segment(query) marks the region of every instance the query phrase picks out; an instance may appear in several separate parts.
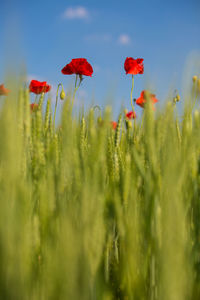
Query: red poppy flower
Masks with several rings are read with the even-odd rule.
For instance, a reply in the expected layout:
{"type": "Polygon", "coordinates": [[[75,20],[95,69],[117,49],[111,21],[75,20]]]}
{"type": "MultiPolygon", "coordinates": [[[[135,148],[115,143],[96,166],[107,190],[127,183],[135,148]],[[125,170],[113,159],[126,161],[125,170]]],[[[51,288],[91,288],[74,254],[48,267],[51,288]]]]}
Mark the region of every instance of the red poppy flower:
{"type": "Polygon", "coordinates": [[[33,112],[37,111],[38,107],[38,104],[37,103],[34,103],[30,104],[31,113],[32,112],[33,112]]]}
{"type": "Polygon", "coordinates": [[[46,93],[50,91],[51,87],[52,86],[48,85],[46,81],[45,82],[41,82],[36,80],[32,80],[30,83],[29,88],[30,92],[32,92],[36,94],[46,93]]]}
{"type": "Polygon", "coordinates": [[[127,57],[124,64],[124,68],[126,72],[126,74],[130,74],[134,75],[139,74],[143,74],[144,72],[143,59],[141,58],[134,59],[131,57],[127,57]]]}
{"type": "Polygon", "coordinates": [[[137,117],[135,112],[131,111],[127,113],[126,112],[126,117],[130,120],[136,118],[137,117]]]}
{"type": "Polygon", "coordinates": [[[72,59],[71,62],[64,67],[61,72],[65,75],[77,74],[79,75],[92,76],[93,72],[93,70],[92,66],[88,63],[87,59],[83,58],[75,58],[77,59],[72,59]]]}
{"type": "Polygon", "coordinates": [[[117,122],[113,121],[111,121],[111,125],[114,130],[117,128],[117,122]]]}
{"type": "MultiPolygon", "coordinates": [[[[144,106],[146,102],[147,99],[149,98],[152,103],[152,105],[153,105],[159,101],[157,99],[155,95],[156,94],[152,94],[147,91],[143,90],[141,93],[140,97],[136,100],[136,104],[143,108],[144,108],[144,106]]],[[[154,105],[153,108],[154,110],[154,105]]]]}
{"type": "Polygon", "coordinates": [[[11,91],[7,89],[6,89],[3,83],[2,85],[1,83],[0,88],[0,96],[4,96],[9,94],[8,93],[11,91]]]}

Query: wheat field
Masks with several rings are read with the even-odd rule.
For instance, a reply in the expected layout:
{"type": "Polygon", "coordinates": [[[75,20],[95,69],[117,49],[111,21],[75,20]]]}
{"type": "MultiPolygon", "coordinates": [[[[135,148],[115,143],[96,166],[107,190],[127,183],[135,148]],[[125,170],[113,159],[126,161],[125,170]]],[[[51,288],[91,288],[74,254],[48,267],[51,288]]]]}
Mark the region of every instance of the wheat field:
{"type": "Polygon", "coordinates": [[[81,110],[78,115],[73,113],[73,99],[69,96],[65,97],[62,113],[55,127],[53,116],[51,100],[45,93],[40,95],[37,109],[30,111],[30,94],[27,88],[19,86],[0,102],[0,298],[17,300],[62,299],[78,300],[101,299],[177,300],[200,299],[200,113],[196,101],[200,95],[198,80],[191,81],[190,93],[185,94],[178,105],[183,105],[183,114],[177,113],[177,102],[172,99],[168,99],[162,109],[152,110],[148,100],[141,118],[127,121],[123,110],[119,113],[116,130],[111,126],[112,116],[111,108],[107,105],[99,118],[98,110],[92,107],[85,112],[81,110]]]}

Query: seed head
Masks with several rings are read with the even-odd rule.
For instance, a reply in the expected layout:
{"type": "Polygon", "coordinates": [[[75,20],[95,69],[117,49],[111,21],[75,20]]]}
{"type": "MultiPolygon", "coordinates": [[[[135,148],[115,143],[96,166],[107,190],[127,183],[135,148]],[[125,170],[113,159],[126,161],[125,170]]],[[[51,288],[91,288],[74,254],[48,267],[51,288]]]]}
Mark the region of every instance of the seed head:
{"type": "Polygon", "coordinates": [[[63,100],[65,99],[65,93],[63,88],[60,94],[60,99],[63,100]]]}
{"type": "Polygon", "coordinates": [[[195,83],[197,80],[198,78],[195,74],[192,78],[193,82],[195,83]]]}

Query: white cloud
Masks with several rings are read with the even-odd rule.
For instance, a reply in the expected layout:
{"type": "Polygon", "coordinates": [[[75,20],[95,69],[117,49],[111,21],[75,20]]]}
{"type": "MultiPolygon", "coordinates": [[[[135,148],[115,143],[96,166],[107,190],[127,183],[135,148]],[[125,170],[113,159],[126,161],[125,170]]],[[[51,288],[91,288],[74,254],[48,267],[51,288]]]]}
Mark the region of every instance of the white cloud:
{"type": "Polygon", "coordinates": [[[89,12],[85,7],[81,6],[76,6],[78,7],[68,7],[63,14],[63,18],[66,19],[71,19],[69,20],[77,19],[88,20],[89,18],[89,12]]]}
{"type": "Polygon", "coordinates": [[[118,43],[122,45],[129,45],[131,43],[131,39],[129,35],[125,34],[121,34],[118,39],[118,43]]]}

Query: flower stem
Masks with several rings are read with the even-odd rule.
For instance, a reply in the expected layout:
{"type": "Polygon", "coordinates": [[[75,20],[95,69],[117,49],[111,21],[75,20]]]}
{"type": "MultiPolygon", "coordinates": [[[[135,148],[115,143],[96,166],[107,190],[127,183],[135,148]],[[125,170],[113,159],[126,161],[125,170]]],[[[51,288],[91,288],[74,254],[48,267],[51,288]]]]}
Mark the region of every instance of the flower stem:
{"type": "Polygon", "coordinates": [[[76,89],[78,77],[78,75],[76,73],[75,86],[75,91],[76,89]]]}
{"type": "MultiPolygon", "coordinates": [[[[135,113],[135,111],[133,103],[133,98],[132,94],[133,95],[134,81],[134,75],[132,75],[132,81],[131,94],[131,104],[133,113],[135,113]]],[[[136,120],[134,117],[134,137],[136,133],[136,120]]]]}
{"type": "Polygon", "coordinates": [[[176,126],[177,132],[179,143],[181,143],[181,135],[179,126],[178,115],[176,104],[175,105],[176,122],[176,126]]]}
{"type": "Polygon", "coordinates": [[[75,88],[73,93],[72,102],[72,108],[74,103],[75,97],[75,95],[77,91],[80,86],[81,82],[81,78],[79,84],[77,85],[78,76],[80,75],[76,74],[75,84],[75,88]]]}
{"type": "Polygon", "coordinates": [[[131,104],[133,112],[134,112],[133,98],[132,93],[133,95],[134,81],[134,75],[132,75],[132,82],[131,95],[131,104]]]}
{"type": "Polygon", "coordinates": [[[62,86],[63,87],[61,83],[59,83],[57,88],[56,99],[55,109],[54,114],[53,127],[55,130],[55,121],[57,108],[58,100],[58,94],[60,86],[62,86]]]}

